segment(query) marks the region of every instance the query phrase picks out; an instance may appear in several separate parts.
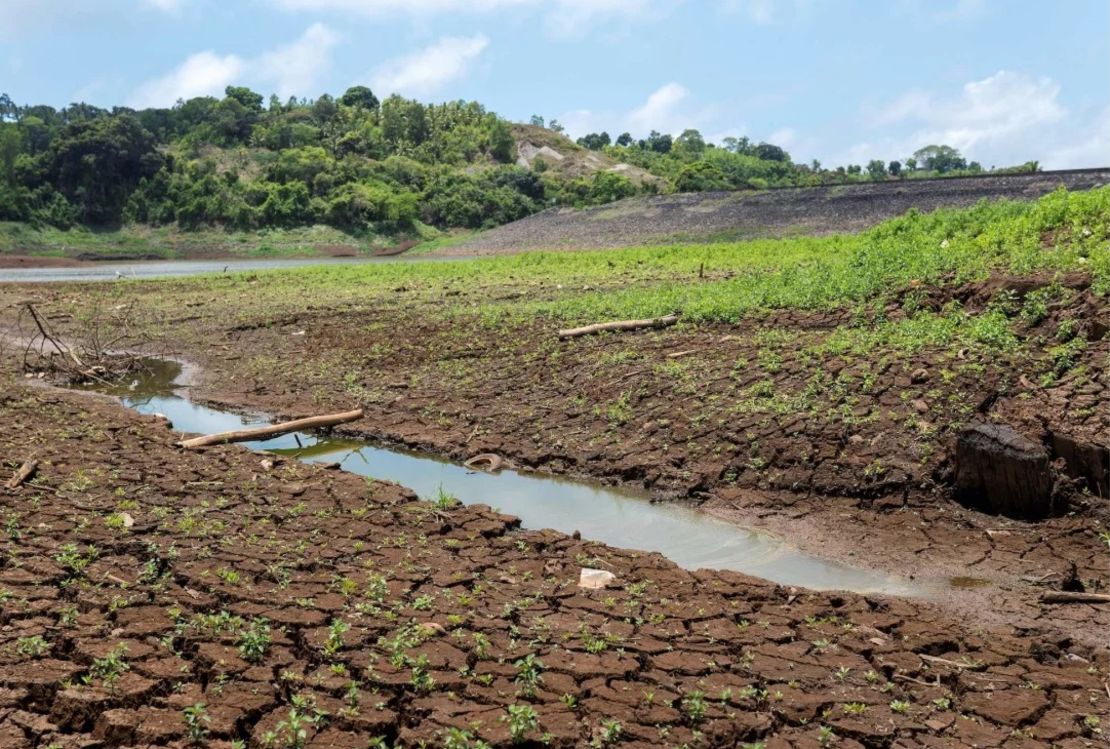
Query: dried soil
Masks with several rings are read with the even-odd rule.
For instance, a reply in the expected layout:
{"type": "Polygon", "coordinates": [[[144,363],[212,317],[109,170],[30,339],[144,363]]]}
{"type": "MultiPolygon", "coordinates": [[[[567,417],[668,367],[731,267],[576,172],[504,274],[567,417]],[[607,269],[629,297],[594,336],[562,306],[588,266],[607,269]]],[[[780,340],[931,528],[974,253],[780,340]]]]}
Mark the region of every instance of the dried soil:
{"type": "MultiPolygon", "coordinates": [[[[465,729],[498,747],[510,744],[507,705],[530,705],[537,724],[524,726],[523,745],[577,746],[619,738],[620,746],[732,746],[761,742],[768,747],[957,747],[1094,746],[1098,717],[1108,713],[1105,654],[1062,635],[1016,627],[973,628],[926,602],[788,590],[735,573],[682,571],[658,555],[615,549],[548,531],[520,531],[516,520],[481,506],[441,508],[416,500],[407,490],[292,461],[265,468],[257,455],[235,446],[181,452],[162,421],[126,411],[107,399],[16,384],[0,387],[0,455],[9,469],[34,453],[42,465],[34,481],[17,490],[0,489],[5,525],[0,583],[0,744],[7,746],[188,746],[184,709],[203,702],[207,745],[284,745],[299,714],[318,718],[303,729],[310,747],[364,747],[377,735],[394,745],[443,744],[450,728],[465,729]],[[609,590],[585,591],[575,585],[583,563],[611,570],[618,580],[609,590]],[[262,617],[270,624],[270,642],[253,657],[241,638],[262,617]],[[517,662],[529,654],[542,664],[532,691],[517,662]]],[[[1105,617],[1092,606],[1080,606],[1087,617],[1105,617]]]]}

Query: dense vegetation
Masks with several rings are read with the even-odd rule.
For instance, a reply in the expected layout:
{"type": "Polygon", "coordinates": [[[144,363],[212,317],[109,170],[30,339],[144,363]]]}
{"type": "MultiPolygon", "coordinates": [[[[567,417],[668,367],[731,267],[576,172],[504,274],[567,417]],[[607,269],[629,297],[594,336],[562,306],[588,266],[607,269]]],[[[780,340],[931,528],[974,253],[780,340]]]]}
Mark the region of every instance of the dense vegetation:
{"type": "Polygon", "coordinates": [[[168,108],[106,110],[82,103],[57,110],[46,105],[20,106],[0,95],[0,220],[50,227],[139,225],[248,230],[326,225],[351,234],[423,234],[426,228],[482,228],[512,221],[551,205],[597,205],[645,191],[737,189],[978,171],[951,148],[934,146],[920,152],[921,164],[855,167],[832,171],[793,163],[788,153],[776,145],[729,138],[720,147],[706,143],[698,131],[688,130],[676,138],[656,133],[636,143],[625,133],[612,145],[607,134],[592,134],[580,140],[588,149],[602,149],[615,159],[641,167],[660,179],[637,181],[604,169],[573,177],[534,162],[532,170],[516,165],[516,145],[510,124],[477,103],[460,101],[428,105],[394,95],[381,102],[369,89],[356,85],[337,98],[270,100],[247,88],[229,85],[223,98],[197,97],[168,108]]]}

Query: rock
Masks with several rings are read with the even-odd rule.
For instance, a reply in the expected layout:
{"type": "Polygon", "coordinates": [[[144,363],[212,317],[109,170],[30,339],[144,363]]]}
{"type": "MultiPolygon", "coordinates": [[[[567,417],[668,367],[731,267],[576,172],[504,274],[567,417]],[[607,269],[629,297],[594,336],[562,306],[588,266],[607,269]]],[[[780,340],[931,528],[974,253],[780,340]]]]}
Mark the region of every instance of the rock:
{"type": "Polygon", "coordinates": [[[921,384],[925,382],[929,379],[929,371],[924,368],[920,368],[911,373],[911,381],[915,384],[921,384]]]}
{"type": "Polygon", "coordinates": [[[589,589],[602,589],[608,586],[616,577],[613,573],[603,570],[588,568],[582,568],[580,574],[579,587],[589,589]]]}
{"type": "Polygon", "coordinates": [[[133,517],[127,512],[120,513],[120,517],[125,528],[129,528],[133,527],[135,522],[133,517]]]}
{"type": "Polygon", "coordinates": [[[1052,491],[1054,480],[1047,448],[1023,436],[1007,425],[990,423],[982,423],[966,427],[957,438],[955,498],[963,504],[1015,518],[1036,519],[1048,516],[1052,511],[1052,491]]]}
{"type": "Polygon", "coordinates": [[[915,410],[920,414],[924,414],[928,413],[929,409],[928,403],[922,399],[915,399],[912,404],[915,410]]]}

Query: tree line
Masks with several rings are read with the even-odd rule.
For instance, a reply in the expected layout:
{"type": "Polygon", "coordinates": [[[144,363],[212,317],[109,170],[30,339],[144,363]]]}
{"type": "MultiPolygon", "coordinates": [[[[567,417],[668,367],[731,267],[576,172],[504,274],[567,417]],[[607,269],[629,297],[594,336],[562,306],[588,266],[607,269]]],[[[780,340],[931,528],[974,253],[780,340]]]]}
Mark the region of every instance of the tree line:
{"type": "MultiPolygon", "coordinates": [[[[637,184],[624,175],[602,170],[588,176],[569,177],[555,170],[519,167],[511,124],[474,101],[427,104],[393,95],[381,101],[367,86],[353,86],[337,98],[326,94],[313,100],[269,98],[242,86],[227,86],[223,97],[194,97],[167,108],[99,108],[82,102],[58,109],[45,105],[20,105],[0,94],[0,220],[55,226],[113,226],[129,223],[246,229],[326,224],[352,232],[407,232],[421,223],[441,228],[482,228],[509,222],[554,205],[593,206],[648,191],[740,189],[979,170],[948,147],[935,147],[902,165],[855,167],[833,171],[793,163],[788,153],[778,146],[729,137],[719,146],[705,142],[699,132],[690,129],[675,137],[655,132],[638,141],[625,132],[612,143],[607,133],[589,134],[578,144],[640,167],[661,179],[637,184]]],[[[534,118],[532,124],[561,132],[558,122],[534,118]]]]}
{"type": "MultiPolygon", "coordinates": [[[[719,146],[706,141],[697,129],[687,129],[677,136],[653,131],[645,138],[636,140],[626,131],[613,140],[608,132],[590,133],[578,139],[577,143],[585,148],[605,153],[615,159],[639,166],[668,179],[675,189],[682,192],[718,190],[763,189],[770,187],[814,186],[860,182],[976,175],[988,172],[978,162],[965,159],[956,148],[946,145],[927,145],[904,160],[870,160],[867,165],[848,165],[826,170],[817,159],[808,163],[794,163],[787,151],[781,147],[767,142],[754,143],[746,137],[725,137],[719,146]]],[[[990,173],[1006,173],[1039,171],[1039,163],[1032,161],[1015,167],[992,169],[990,173]]],[[[542,124],[542,118],[533,117],[533,121],[542,124]]]]}

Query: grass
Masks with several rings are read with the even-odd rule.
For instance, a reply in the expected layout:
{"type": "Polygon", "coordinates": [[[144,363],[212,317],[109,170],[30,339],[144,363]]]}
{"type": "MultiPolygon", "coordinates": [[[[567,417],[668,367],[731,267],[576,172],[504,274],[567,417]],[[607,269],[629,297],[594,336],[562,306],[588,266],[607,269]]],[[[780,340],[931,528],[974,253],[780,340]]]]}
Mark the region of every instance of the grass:
{"type": "Polygon", "coordinates": [[[325,298],[335,305],[359,305],[376,296],[383,303],[433,302],[431,313],[453,317],[473,315],[484,325],[502,326],[543,319],[569,324],[660,315],[680,310],[686,323],[730,322],[775,309],[830,310],[880,302],[899,292],[912,294],[916,286],[951,285],[984,279],[994,270],[1019,274],[1090,271],[1096,294],[1110,294],[1110,187],[1084,192],[1058,191],[1032,203],[984,202],[972,208],[921,214],[913,212],[857,235],[782,239],[567,253],[532,253],[477,260],[312,267],[297,270],[121,284],[115,288],[135,292],[137,283],[173,304],[190,295],[225,293],[239,299],[239,308],[254,307],[276,317],[281,310],[302,308],[307,300],[325,298]],[[495,293],[507,286],[520,291],[522,298],[495,293]]]}

